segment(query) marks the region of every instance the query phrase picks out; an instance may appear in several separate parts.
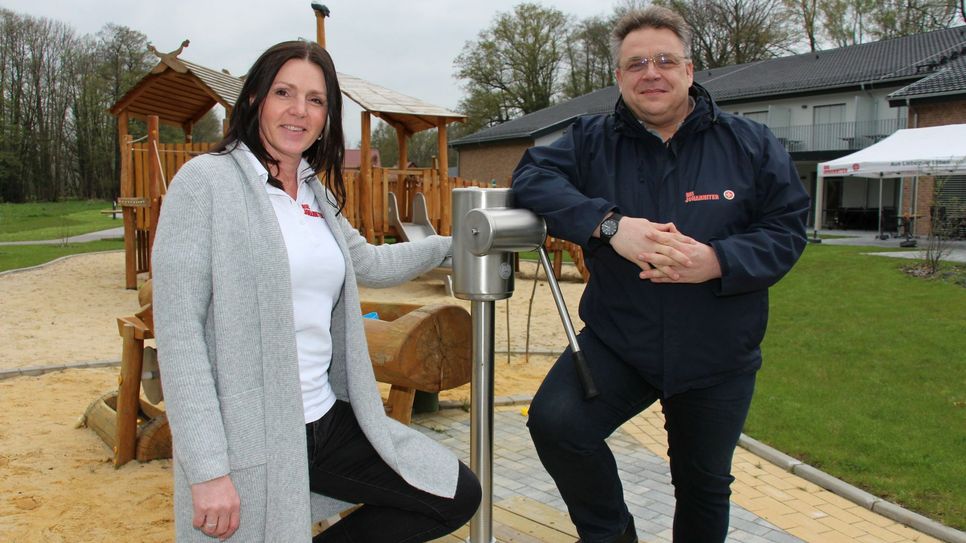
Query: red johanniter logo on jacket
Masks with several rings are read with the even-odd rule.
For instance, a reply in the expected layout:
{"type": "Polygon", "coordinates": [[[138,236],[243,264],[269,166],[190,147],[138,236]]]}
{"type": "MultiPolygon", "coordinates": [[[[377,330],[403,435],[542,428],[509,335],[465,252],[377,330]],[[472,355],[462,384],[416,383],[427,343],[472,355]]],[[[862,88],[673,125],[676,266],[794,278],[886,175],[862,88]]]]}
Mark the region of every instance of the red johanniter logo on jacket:
{"type": "Polygon", "coordinates": [[[720,200],[720,195],[716,194],[697,194],[693,191],[685,192],[685,203],[689,203],[699,201],[716,200],[720,200]]]}

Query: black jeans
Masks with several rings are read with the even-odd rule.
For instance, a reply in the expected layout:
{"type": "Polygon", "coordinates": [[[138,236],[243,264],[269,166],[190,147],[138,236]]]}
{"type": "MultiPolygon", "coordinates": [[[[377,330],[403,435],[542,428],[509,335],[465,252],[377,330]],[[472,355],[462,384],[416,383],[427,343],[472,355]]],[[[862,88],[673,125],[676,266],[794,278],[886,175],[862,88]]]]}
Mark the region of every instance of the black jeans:
{"type": "MultiPolygon", "coordinates": [[[[662,392],[646,382],[634,368],[624,362],[586,328],[578,337],[601,395],[590,401],[585,401],[569,349],[562,354],[541,385],[530,407],[528,425],[540,459],[556,483],[583,542],[610,542],[622,533],[630,519],[614,456],[604,440],[622,424],[659,399],[662,392]]],[[[725,540],[728,528],[732,457],[749,408],[754,388],[755,373],[732,377],[725,382],[705,389],[692,390],[661,400],[668,435],[670,466],[676,501],[673,531],[675,543],[709,543],[725,540]]]]}
{"type": "Polygon", "coordinates": [[[450,533],[469,521],[476,511],[481,499],[480,485],[474,474],[461,462],[456,495],[451,499],[438,496],[414,488],[384,462],[364,435],[348,403],[337,401],[331,410],[319,420],[306,425],[310,483],[311,490],[344,501],[363,505],[313,539],[314,543],[331,542],[377,543],[382,542],[411,543],[428,541],[450,533]]]}

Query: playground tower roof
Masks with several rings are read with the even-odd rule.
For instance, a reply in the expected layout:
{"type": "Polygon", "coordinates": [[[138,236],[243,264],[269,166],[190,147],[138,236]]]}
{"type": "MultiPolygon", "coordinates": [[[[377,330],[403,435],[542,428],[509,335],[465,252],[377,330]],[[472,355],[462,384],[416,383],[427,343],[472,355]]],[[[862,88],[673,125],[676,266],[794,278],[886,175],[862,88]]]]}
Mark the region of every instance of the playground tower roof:
{"type": "Polygon", "coordinates": [[[465,116],[425,102],[344,73],[339,73],[338,77],[342,93],[363,108],[392,125],[397,127],[402,126],[410,134],[424,130],[438,127],[438,117],[447,118],[447,122],[465,121],[465,116]]]}
{"type": "Polygon", "coordinates": [[[133,118],[145,119],[148,115],[158,115],[160,122],[179,126],[192,125],[202,118],[215,104],[220,104],[230,113],[242,88],[242,80],[227,73],[214,70],[177,57],[189,42],[185,40],[180,48],[170,53],[161,54],[149,46],[160,58],[159,63],[120,99],[109,111],[115,116],[124,110],[133,118]]]}
{"type": "MultiPolygon", "coordinates": [[[[185,40],[180,48],[170,53],[162,54],[149,47],[160,59],[159,63],[120,99],[109,111],[117,117],[123,110],[132,118],[144,119],[150,115],[157,115],[160,122],[183,127],[192,125],[202,118],[216,103],[221,105],[230,113],[242,89],[243,80],[224,71],[217,71],[177,57],[189,42],[185,40]]],[[[395,127],[404,129],[409,134],[438,127],[441,118],[448,122],[465,121],[465,116],[347,74],[339,73],[339,81],[343,94],[366,110],[395,127]]]]}

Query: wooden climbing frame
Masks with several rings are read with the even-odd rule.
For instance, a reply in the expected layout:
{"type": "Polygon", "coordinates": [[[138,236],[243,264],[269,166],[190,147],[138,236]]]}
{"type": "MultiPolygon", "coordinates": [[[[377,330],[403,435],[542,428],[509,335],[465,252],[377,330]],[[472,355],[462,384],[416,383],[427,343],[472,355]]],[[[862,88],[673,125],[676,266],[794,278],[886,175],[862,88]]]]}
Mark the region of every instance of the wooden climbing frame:
{"type": "MultiPolygon", "coordinates": [[[[377,312],[379,319],[363,319],[370,356],[377,381],[391,385],[385,404],[388,415],[405,424],[410,422],[416,390],[433,393],[464,385],[471,380],[471,316],[462,306],[440,304],[423,306],[407,304],[362,302],[362,313],[377,312]]],[[[154,338],[150,280],[139,291],[140,310],[133,315],[117,318],[118,328],[123,341],[121,366],[118,378],[118,390],[99,397],[87,408],[83,418],[85,425],[95,431],[112,450],[115,468],[135,459],[142,462],[171,457],[171,436],[164,410],[141,397],[141,382],[145,350],[144,341],[154,338]]],[[[163,372],[163,353],[159,353],[161,366],[163,372]]]]}

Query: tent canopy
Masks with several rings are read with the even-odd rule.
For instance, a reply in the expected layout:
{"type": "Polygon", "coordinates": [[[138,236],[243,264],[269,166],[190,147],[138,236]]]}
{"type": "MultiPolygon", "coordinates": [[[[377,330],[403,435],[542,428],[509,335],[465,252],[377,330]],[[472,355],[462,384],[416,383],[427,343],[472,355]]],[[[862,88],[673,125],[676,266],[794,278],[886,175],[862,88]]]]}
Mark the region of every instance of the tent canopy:
{"type": "Polygon", "coordinates": [[[815,199],[815,229],[821,229],[823,185],[822,177],[864,177],[868,178],[901,177],[924,175],[961,175],[966,173],[966,123],[922,128],[902,129],[873,145],[841,158],[818,164],[818,180],[815,199]]]}
{"type": "Polygon", "coordinates": [[[966,174],[966,124],[958,124],[923,128],[902,129],[873,145],[841,158],[819,164],[819,175],[824,176],[848,176],[877,178],[882,177],[899,177],[921,175],[947,175],[966,174]]]}

